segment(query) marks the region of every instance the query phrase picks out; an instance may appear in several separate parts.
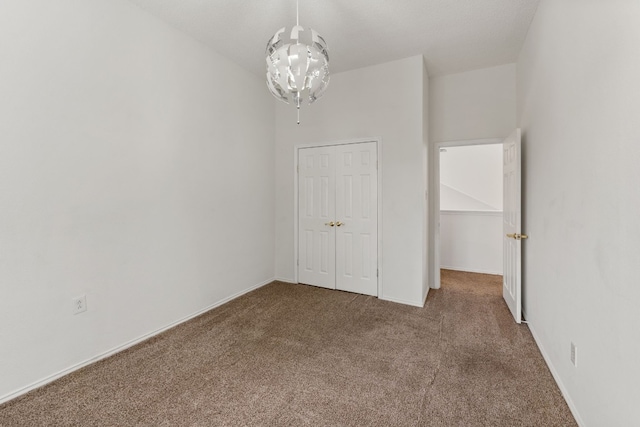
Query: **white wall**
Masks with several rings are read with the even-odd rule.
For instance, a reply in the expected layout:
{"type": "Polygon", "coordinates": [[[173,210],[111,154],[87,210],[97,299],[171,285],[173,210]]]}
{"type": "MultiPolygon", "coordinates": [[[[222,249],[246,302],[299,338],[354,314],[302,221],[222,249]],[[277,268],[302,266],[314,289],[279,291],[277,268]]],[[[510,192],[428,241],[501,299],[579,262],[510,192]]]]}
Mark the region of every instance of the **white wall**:
{"type": "Polygon", "coordinates": [[[502,212],[472,211],[440,211],[441,238],[440,243],[440,268],[489,274],[503,275],[503,265],[502,212]]]}
{"type": "Polygon", "coordinates": [[[430,221],[431,223],[430,211],[429,190],[430,192],[429,169],[430,165],[433,161],[433,156],[430,148],[429,125],[429,78],[424,57],[423,56],[422,75],[422,88],[423,92],[422,99],[422,128],[423,172],[422,177],[424,198],[423,199],[423,248],[422,261],[423,265],[422,280],[423,287],[422,292],[422,300],[425,301],[430,287],[430,279],[431,275],[429,262],[431,250],[429,246],[430,236],[430,221]]]}
{"type": "Polygon", "coordinates": [[[542,0],[518,60],[518,118],[524,134],[524,230],[530,237],[524,245],[524,309],[538,343],[583,425],[592,426],[623,426],[640,425],[640,364],[640,325],[638,270],[640,263],[640,190],[640,127],[637,122],[640,115],[640,2],[629,0],[598,1],[542,0]],[[570,364],[570,345],[572,341],[578,345],[578,367],[570,364]]]}
{"type": "Polygon", "coordinates": [[[502,144],[491,144],[487,145],[480,145],[449,147],[439,153],[440,159],[440,183],[455,191],[440,191],[440,210],[479,209],[477,201],[484,205],[486,210],[502,210],[503,201],[502,187],[503,183],[502,168],[502,144]],[[465,200],[473,205],[465,207],[465,200]],[[458,197],[464,194],[468,197],[458,197]]]}
{"type": "Polygon", "coordinates": [[[516,72],[515,64],[508,64],[500,66],[455,74],[434,77],[430,79],[430,140],[435,142],[488,138],[505,138],[515,128],[516,102],[516,72]]]}
{"type": "Polygon", "coordinates": [[[274,104],[262,81],[123,0],[82,1],[64,0],[4,0],[0,6],[0,401],[29,385],[124,344],[273,278],[274,216],[274,104]],[[71,312],[71,298],[87,293],[88,312],[74,316],[71,312]]]}
{"type": "Polygon", "coordinates": [[[294,146],[298,144],[311,144],[370,137],[382,137],[381,163],[383,208],[382,213],[382,265],[379,266],[383,285],[381,298],[422,306],[424,262],[423,220],[426,216],[425,193],[423,117],[423,86],[424,74],[423,57],[417,56],[401,60],[333,75],[329,92],[314,105],[302,107],[301,124],[297,126],[295,108],[282,103],[276,104],[276,276],[284,280],[294,282],[294,146]]]}

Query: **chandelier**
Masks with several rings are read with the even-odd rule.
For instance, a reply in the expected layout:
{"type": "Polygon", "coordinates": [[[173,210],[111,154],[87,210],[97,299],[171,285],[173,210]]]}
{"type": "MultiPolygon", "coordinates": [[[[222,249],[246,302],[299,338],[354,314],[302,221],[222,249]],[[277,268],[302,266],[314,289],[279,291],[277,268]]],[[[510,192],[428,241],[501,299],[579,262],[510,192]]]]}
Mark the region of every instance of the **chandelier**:
{"type": "Polygon", "coordinates": [[[300,124],[300,106],[306,98],[310,105],[323,95],[329,83],[329,59],[326,41],[313,29],[305,29],[299,25],[298,0],[296,0],[296,22],[287,39],[286,27],[280,28],[268,42],[266,50],[266,71],[267,86],[274,97],[288,104],[293,103],[297,109],[297,123],[300,124]]]}

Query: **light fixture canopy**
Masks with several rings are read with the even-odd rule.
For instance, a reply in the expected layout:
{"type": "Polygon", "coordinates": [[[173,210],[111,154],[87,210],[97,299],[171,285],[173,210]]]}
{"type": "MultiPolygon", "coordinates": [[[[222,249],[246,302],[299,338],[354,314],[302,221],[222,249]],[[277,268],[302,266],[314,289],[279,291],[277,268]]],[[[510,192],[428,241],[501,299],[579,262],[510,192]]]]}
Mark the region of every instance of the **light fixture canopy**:
{"type": "Polygon", "coordinates": [[[330,78],[329,67],[329,58],[327,44],[320,34],[312,29],[306,29],[299,25],[298,12],[298,4],[296,1],[296,24],[287,37],[286,26],[277,31],[267,44],[266,53],[266,74],[267,86],[274,97],[288,104],[292,103],[296,106],[298,113],[298,124],[300,123],[299,116],[300,106],[305,99],[311,104],[321,97],[328,86],[330,78]]]}

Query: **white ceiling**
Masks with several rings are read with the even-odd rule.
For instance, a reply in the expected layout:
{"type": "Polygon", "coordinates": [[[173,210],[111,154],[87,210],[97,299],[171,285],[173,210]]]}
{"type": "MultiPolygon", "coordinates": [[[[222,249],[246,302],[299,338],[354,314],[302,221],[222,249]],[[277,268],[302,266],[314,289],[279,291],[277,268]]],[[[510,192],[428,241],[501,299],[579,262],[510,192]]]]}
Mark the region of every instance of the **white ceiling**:
{"type": "MultiPolygon", "coordinates": [[[[300,0],[300,25],[313,28],[323,36],[329,45],[331,73],[341,72],[420,54],[425,56],[429,76],[447,74],[515,62],[538,4],[539,0],[300,0]]],[[[295,23],[295,0],[129,0],[207,45],[257,75],[265,74],[264,52],[268,39],[281,27],[291,28],[295,23]]]]}

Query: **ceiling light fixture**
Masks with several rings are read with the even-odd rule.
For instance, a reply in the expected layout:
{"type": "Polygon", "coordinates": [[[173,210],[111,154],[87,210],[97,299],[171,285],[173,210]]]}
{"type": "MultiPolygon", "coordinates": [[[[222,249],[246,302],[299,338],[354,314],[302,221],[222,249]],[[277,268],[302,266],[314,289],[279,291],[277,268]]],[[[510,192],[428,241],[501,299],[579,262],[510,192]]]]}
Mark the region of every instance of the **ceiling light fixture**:
{"type": "Polygon", "coordinates": [[[310,105],[323,95],[329,83],[329,61],[327,45],[324,39],[313,29],[306,30],[299,25],[298,0],[296,0],[296,25],[291,30],[289,38],[285,38],[286,27],[280,28],[268,42],[266,50],[267,86],[274,97],[288,104],[292,101],[297,109],[297,123],[300,124],[300,106],[306,97],[310,105]]]}

